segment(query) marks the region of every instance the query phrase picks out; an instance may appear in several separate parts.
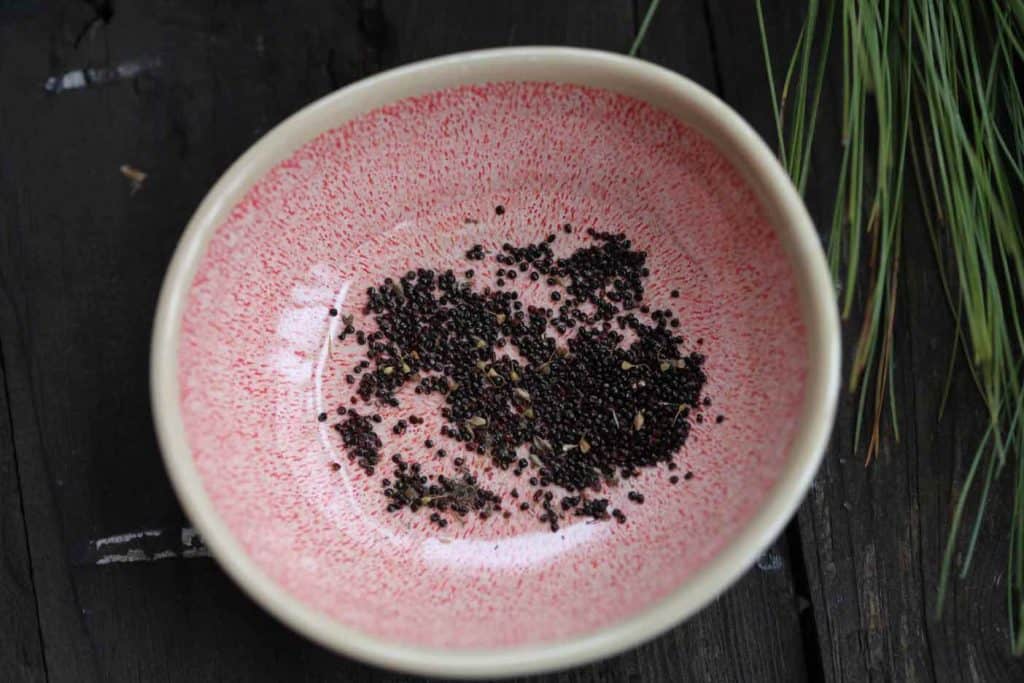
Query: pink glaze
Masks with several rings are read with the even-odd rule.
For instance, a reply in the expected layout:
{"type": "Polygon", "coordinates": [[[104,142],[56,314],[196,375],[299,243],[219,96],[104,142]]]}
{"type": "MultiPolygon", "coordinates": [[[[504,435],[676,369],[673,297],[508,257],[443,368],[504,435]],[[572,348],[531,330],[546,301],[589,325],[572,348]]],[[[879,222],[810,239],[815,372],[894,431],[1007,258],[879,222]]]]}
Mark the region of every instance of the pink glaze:
{"type": "MultiPolygon", "coordinates": [[[[794,275],[779,242],[749,187],[708,141],[679,121],[635,99],[585,87],[534,83],[500,83],[449,90],[400,101],[315,138],[255,184],[213,236],[192,283],[182,323],[178,374],[186,438],[213,506],[259,568],[300,601],[350,627],[388,641],[442,648],[491,648],[547,642],[591,632],[649,608],[709,561],[754,514],[784,466],[803,398],[808,353],[794,275]],[[354,315],[358,327],[366,286],[418,266],[493,271],[493,261],[467,263],[461,255],[471,245],[525,244],[557,231],[556,255],[587,243],[582,227],[626,232],[649,256],[648,304],[678,311],[689,349],[702,337],[712,406],[676,458],[681,474],[692,468],[694,479],[671,486],[666,468],[644,472],[640,482],[614,489],[609,496],[629,516],[626,524],[567,521],[553,534],[528,513],[435,528],[423,513],[386,514],[379,480],[392,469],[386,461],[372,478],[347,462],[332,426],[338,403],[348,405],[351,389],[342,379],[360,353],[353,341],[333,342],[342,318],[327,316],[331,305],[354,315]],[[646,494],[642,507],[625,500],[630,487],[646,494]],[[569,236],[555,229],[567,221],[577,229],[569,236]],[[325,424],[315,420],[321,410],[332,416],[325,424]]],[[[387,455],[399,451],[429,472],[449,474],[459,445],[438,436],[440,397],[413,396],[410,384],[398,409],[380,410],[385,419],[378,429],[387,455]],[[398,438],[389,431],[394,419],[413,413],[427,419],[398,438]],[[439,461],[421,445],[428,435],[452,454],[439,461]]],[[[477,460],[474,469],[499,494],[526,483],[477,460]]],[[[516,285],[530,297],[522,277],[516,285]]]]}

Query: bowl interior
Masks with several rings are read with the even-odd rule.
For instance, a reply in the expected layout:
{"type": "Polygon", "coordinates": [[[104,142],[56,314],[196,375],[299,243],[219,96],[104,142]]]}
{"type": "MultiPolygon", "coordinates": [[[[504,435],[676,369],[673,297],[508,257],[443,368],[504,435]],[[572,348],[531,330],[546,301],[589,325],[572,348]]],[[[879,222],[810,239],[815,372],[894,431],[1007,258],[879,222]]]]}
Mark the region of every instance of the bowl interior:
{"type": "MultiPolygon", "coordinates": [[[[310,139],[251,186],[211,235],[187,294],[181,321],[177,371],[184,435],[203,486],[218,515],[258,569],[295,599],[346,627],[389,642],[434,649],[499,649],[569,639],[636,616],[684,584],[743,530],[785,469],[803,405],[809,355],[798,285],[789,257],[753,190],[707,138],[660,109],[622,94],[576,85],[533,82],[500,82],[446,89],[388,104],[310,139]],[[710,405],[675,459],[679,469],[651,468],[604,494],[627,515],[623,524],[566,517],[555,534],[536,521],[537,510],[438,528],[423,513],[386,513],[381,481],[391,473],[385,460],[372,477],[349,461],[333,428],[337,405],[348,406],[354,389],[344,379],[365,352],[353,339],[336,339],[349,313],[360,327],[367,286],[417,267],[475,269],[479,286],[501,266],[493,261],[467,262],[463,253],[475,243],[494,254],[504,242],[523,245],[556,233],[552,249],[561,255],[590,243],[585,227],[624,233],[648,255],[647,305],[676,312],[687,349],[704,353],[710,405]],[[630,489],[644,493],[643,506],[626,500],[630,489]],[[673,485],[669,476],[693,474],[673,485]]],[[[399,395],[401,406],[378,408],[384,454],[399,452],[431,474],[452,474],[461,445],[439,436],[441,397],[414,395],[411,382],[399,395]],[[414,414],[425,419],[400,436],[391,432],[394,420],[414,414]],[[451,454],[444,460],[422,445],[428,437],[451,454]]],[[[498,494],[533,494],[527,480],[466,456],[471,469],[498,494]]],[[[541,302],[539,286],[522,279],[515,286],[525,300],[541,302]]]]}

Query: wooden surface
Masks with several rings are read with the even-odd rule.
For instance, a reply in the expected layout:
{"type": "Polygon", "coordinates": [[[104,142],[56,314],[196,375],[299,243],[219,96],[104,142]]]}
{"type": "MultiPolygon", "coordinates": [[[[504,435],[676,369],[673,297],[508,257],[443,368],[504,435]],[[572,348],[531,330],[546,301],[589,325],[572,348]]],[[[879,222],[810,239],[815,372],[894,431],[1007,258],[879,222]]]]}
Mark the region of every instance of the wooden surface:
{"type": "MultiPolygon", "coordinates": [[[[249,2],[53,2],[0,0],[0,456],[0,679],[16,681],[391,681],[405,678],[337,657],[292,634],[249,601],[182,533],[188,526],[169,487],[153,437],[147,392],[148,342],[157,289],[181,229],[209,186],[246,147],[297,108],[349,82],[398,64],[466,49],[514,44],[569,44],[622,52],[628,48],[647,1],[320,0],[249,2]],[[86,87],[62,90],[46,79],[93,66],[86,87]],[[162,561],[103,562],[109,551],[175,555],[162,561]],[[134,196],[118,169],[126,163],[149,176],[134,196]],[[115,537],[143,530],[160,534],[121,542],[115,537]],[[119,65],[136,70],[123,78],[103,69],[119,65]]],[[[588,667],[543,678],[554,681],[1022,681],[1024,663],[1008,657],[1004,581],[1007,490],[999,489],[971,578],[955,585],[944,621],[931,619],[944,534],[982,416],[962,365],[944,421],[935,419],[952,328],[918,212],[909,215],[900,293],[897,379],[901,442],[886,438],[878,461],[866,470],[853,448],[852,403],[845,397],[827,460],[794,524],[738,584],[690,621],[637,650],[588,667]]],[[[718,93],[772,140],[770,107],[752,2],[664,0],[640,56],[681,72],[718,93]]],[[[812,211],[824,225],[839,152],[838,86],[829,82],[809,195],[812,211]]],[[[765,2],[771,39],[783,55],[797,37],[801,2],[765,2]]]]}

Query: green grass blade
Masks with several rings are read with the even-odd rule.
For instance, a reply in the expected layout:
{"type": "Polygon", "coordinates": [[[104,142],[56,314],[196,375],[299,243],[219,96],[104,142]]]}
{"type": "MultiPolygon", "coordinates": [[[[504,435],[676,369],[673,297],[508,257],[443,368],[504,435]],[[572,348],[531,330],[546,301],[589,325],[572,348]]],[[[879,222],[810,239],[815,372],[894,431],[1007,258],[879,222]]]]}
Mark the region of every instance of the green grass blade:
{"type": "Polygon", "coordinates": [[[651,23],[660,3],[660,0],[652,0],[646,12],[636,36],[628,52],[628,56],[636,56],[637,53],[645,38],[651,23]]]}

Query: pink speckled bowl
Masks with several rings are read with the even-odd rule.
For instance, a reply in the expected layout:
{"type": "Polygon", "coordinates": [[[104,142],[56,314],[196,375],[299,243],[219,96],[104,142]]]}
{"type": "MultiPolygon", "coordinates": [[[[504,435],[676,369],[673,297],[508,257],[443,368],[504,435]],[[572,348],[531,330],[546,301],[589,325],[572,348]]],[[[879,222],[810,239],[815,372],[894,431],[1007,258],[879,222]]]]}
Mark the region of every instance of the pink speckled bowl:
{"type": "MultiPolygon", "coordinates": [[[[782,529],[809,485],[826,443],[838,390],[839,336],[831,285],[816,233],[797,194],[768,148],[737,115],[704,89],[669,71],[626,57],[577,49],[519,48],[468,53],[412,65],[362,81],[312,104],[268,133],[225,173],[197,210],[175,254],[160,297],[152,354],[152,400],[165,461],[181,501],[218,561],[251,596],[294,629],[331,648],[380,665],[422,673],[487,677],[551,670],[607,656],[651,637],[694,613],[733,582],[782,529]],[[551,534],[528,515],[477,520],[439,530],[408,510],[385,514],[379,479],[349,465],[329,424],[314,419],[349,398],[342,376],[357,356],[354,346],[333,341],[341,318],[327,316],[329,306],[358,314],[367,284],[415,265],[458,262],[467,245],[534,241],[564,222],[626,233],[650,254],[649,304],[676,309],[687,341],[702,338],[713,412],[728,419],[698,423],[675,461],[695,476],[673,487],[664,468],[645,471],[636,487],[646,492],[646,505],[630,505],[623,487],[610,497],[629,514],[626,524],[572,522],[551,534]]],[[[398,450],[443,474],[443,462],[431,459],[421,443],[437,433],[439,404],[410,392],[402,396],[405,415],[413,405],[428,421],[400,438],[381,428],[386,454],[398,450]]],[[[499,494],[513,487],[510,472],[480,472],[499,494]]],[[[557,253],[586,243],[580,230],[555,242],[557,253]]]]}

